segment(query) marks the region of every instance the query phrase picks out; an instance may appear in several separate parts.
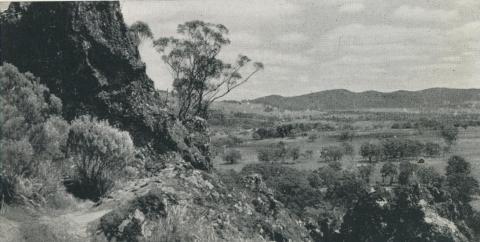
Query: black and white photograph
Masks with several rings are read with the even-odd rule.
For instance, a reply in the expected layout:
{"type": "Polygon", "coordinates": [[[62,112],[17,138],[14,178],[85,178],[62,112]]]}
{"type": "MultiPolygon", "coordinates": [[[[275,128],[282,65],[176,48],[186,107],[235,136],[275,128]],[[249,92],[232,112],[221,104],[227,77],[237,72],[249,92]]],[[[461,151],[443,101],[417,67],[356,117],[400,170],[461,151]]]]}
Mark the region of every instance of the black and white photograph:
{"type": "Polygon", "coordinates": [[[0,242],[479,242],[480,235],[480,0],[160,0],[80,1],[0,1],[0,242]]]}

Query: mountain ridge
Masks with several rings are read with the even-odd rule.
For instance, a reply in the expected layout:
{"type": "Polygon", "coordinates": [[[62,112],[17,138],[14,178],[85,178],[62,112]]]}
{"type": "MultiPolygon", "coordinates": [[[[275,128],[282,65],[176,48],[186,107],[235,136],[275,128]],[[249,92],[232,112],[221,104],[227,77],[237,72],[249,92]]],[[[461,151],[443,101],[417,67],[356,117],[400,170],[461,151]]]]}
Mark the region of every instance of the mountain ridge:
{"type": "Polygon", "coordinates": [[[275,107],[282,109],[297,110],[350,110],[380,108],[422,108],[420,107],[433,108],[474,107],[479,106],[476,102],[480,102],[480,89],[473,88],[465,89],[446,88],[436,87],[415,91],[400,90],[389,92],[382,92],[373,90],[369,90],[360,92],[355,92],[345,89],[334,89],[305,94],[297,96],[286,97],[278,95],[271,95],[254,99],[248,101],[254,103],[258,103],[275,107]]]}

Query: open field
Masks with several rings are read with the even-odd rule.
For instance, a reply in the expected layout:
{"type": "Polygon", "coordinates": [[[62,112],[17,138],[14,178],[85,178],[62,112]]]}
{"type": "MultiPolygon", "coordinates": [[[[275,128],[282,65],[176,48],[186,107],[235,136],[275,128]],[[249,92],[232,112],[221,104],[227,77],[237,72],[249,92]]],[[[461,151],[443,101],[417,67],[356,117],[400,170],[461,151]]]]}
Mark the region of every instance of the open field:
{"type": "MultiPolygon", "coordinates": [[[[231,165],[225,165],[220,155],[216,156],[214,162],[216,169],[228,169],[241,170],[242,167],[250,163],[258,163],[257,150],[259,147],[263,147],[283,141],[287,146],[299,147],[301,152],[308,150],[313,150],[313,158],[308,160],[301,158],[289,166],[304,170],[313,170],[325,165],[325,162],[320,162],[320,148],[330,145],[340,145],[341,143],[333,136],[338,132],[317,132],[318,137],[315,141],[310,142],[307,137],[285,138],[278,138],[259,140],[255,140],[247,135],[239,135],[240,138],[245,139],[243,143],[233,148],[240,150],[243,159],[237,164],[231,165]]],[[[438,157],[430,158],[423,158],[426,160],[425,165],[433,166],[439,171],[443,172],[448,156],[455,154],[462,156],[472,163],[473,173],[480,178],[480,150],[478,146],[480,142],[480,128],[476,127],[471,127],[466,130],[460,130],[457,144],[452,149],[451,154],[442,155],[438,157]]],[[[372,137],[387,133],[394,134],[398,137],[400,136],[425,142],[428,141],[441,142],[441,140],[433,131],[420,134],[415,130],[387,130],[383,131],[357,132],[357,136],[352,139],[351,143],[355,148],[355,157],[344,156],[341,161],[344,166],[355,165],[364,161],[359,154],[360,145],[364,142],[371,141],[372,137]]]]}
{"type": "MultiPolygon", "coordinates": [[[[295,161],[286,161],[284,165],[298,169],[311,171],[327,165],[320,157],[320,151],[322,147],[342,144],[336,137],[339,131],[331,131],[327,132],[315,132],[318,138],[312,142],[305,136],[290,138],[278,138],[258,140],[254,140],[244,132],[237,136],[245,141],[234,148],[241,152],[243,158],[236,164],[226,164],[222,159],[221,155],[217,155],[214,160],[214,165],[217,170],[232,170],[240,171],[246,164],[253,163],[260,163],[257,156],[257,150],[261,147],[265,147],[283,141],[288,147],[298,147],[301,154],[307,150],[313,150],[313,156],[311,159],[302,157],[295,161]]],[[[463,157],[472,164],[472,172],[475,178],[480,178],[480,127],[471,127],[465,130],[460,128],[457,143],[448,154],[442,154],[437,157],[420,157],[409,160],[416,163],[418,159],[423,158],[426,163],[418,165],[434,167],[439,173],[444,174],[448,158],[452,155],[459,155],[463,157]]],[[[362,143],[374,140],[378,137],[386,136],[385,134],[417,140],[424,142],[433,142],[444,143],[435,131],[422,132],[421,134],[416,130],[411,129],[407,130],[399,130],[385,129],[383,130],[361,131],[357,132],[355,137],[350,142],[355,150],[353,156],[343,156],[340,161],[345,168],[368,164],[359,154],[359,150],[362,143]]],[[[380,170],[384,162],[375,163],[375,168],[371,178],[371,182],[381,182],[380,170]]],[[[480,210],[480,200],[472,202],[475,209],[480,210]]]]}

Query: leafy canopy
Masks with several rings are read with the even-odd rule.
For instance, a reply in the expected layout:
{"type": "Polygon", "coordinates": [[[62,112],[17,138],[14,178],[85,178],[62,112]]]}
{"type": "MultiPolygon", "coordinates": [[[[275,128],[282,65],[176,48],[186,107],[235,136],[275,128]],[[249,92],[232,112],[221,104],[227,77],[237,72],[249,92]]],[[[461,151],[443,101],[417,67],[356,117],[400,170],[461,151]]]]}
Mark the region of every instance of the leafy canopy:
{"type": "Polygon", "coordinates": [[[208,23],[196,20],[184,23],[179,25],[177,31],[180,37],[165,37],[159,38],[153,42],[156,49],[162,56],[163,61],[167,64],[172,75],[174,89],[178,98],[178,117],[183,120],[192,115],[197,115],[206,118],[208,115],[208,108],[210,104],[226,95],[239,86],[247,82],[254,74],[263,69],[263,63],[256,62],[250,65],[251,59],[244,55],[239,55],[235,63],[231,64],[225,62],[218,58],[221,48],[231,43],[226,36],[229,32],[225,25],[208,23]]]}

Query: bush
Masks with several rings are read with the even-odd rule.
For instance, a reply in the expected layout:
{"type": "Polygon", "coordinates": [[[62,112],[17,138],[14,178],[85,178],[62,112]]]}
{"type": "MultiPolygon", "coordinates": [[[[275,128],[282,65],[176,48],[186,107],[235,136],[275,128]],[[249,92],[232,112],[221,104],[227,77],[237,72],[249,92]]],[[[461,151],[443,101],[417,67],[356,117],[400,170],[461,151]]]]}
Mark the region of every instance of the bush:
{"type": "Polygon", "coordinates": [[[373,172],[374,168],[374,166],[372,165],[364,165],[359,167],[358,166],[358,171],[360,178],[361,178],[367,183],[371,182],[370,181],[370,177],[373,172]]]}
{"type": "Polygon", "coordinates": [[[322,148],[321,153],[321,158],[325,159],[323,160],[326,161],[337,161],[341,159],[343,157],[344,151],[343,147],[337,146],[330,146],[322,148]]]}
{"type": "Polygon", "coordinates": [[[381,146],[377,144],[371,143],[363,143],[360,148],[360,155],[365,158],[368,158],[368,160],[370,163],[374,161],[379,161],[382,155],[383,155],[383,151],[381,146]]]}
{"type": "Polygon", "coordinates": [[[17,68],[9,64],[4,64],[0,69],[0,104],[1,108],[0,119],[0,146],[1,154],[0,173],[2,185],[2,192],[1,196],[11,201],[17,192],[28,191],[19,189],[18,181],[32,181],[36,188],[28,194],[20,194],[34,201],[41,202],[44,197],[57,189],[60,175],[56,168],[63,166],[65,143],[69,125],[60,116],[62,109],[62,104],[60,100],[49,92],[48,88],[43,85],[30,73],[20,73],[17,68]]]}
{"type": "Polygon", "coordinates": [[[235,149],[230,149],[226,150],[223,156],[223,160],[229,164],[234,164],[238,163],[238,161],[242,159],[242,156],[239,150],[235,149]]]}
{"type": "Polygon", "coordinates": [[[355,151],[355,150],[352,144],[347,142],[344,142],[341,144],[344,150],[344,154],[349,156],[353,159],[352,160],[354,159],[355,151]]]}
{"type": "Polygon", "coordinates": [[[302,209],[308,206],[312,206],[318,202],[317,192],[312,188],[304,172],[293,168],[280,165],[266,164],[248,164],[241,170],[241,176],[245,176],[251,174],[257,174],[261,175],[262,179],[266,183],[267,187],[273,189],[275,198],[282,202],[285,206],[298,214],[302,211],[302,209]]]}
{"type": "Polygon", "coordinates": [[[443,126],[440,132],[440,136],[444,139],[445,143],[449,146],[452,146],[456,142],[458,134],[459,133],[458,128],[452,126],[452,127],[447,126],[443,126]]]}
{"type": "Polygon", "coordinates": [[[398,180],[400,184],[405,185],[409,184],[410,183],[410,179],[416,170],[418,168],[416,164],[413,164],[407,161],[403,161],[405,162],[401,162],[399,166],[399,171],[398,180]]]}
{"type": "Polygon", "coordinates": [[[451,192],[455,198],[463,202],[469,202],[472,200],[472,196],[478,194],[480,191],[480,187],[479,183],[475,178],[471,176],[471,164],[462,157],[458,156],[453,156],[449,158],[447,167],[446,168],[446,173],[447,183],[449,187],[451,192]]]}
{"type": "Polygon", "coordinates": [[[440,154],[441,150],[441,148],[439,144],[431,142],[427,142],[425,145],[424,150],[425,155],[428,156],[438,156],[440,154]]]}
{"type": "Polygon", "coordinates": [[[382,177],[382,181],[383,183],[385,182],[385,178],[390,177],[390,184],[392,184],[395,177],[398,173],[397,166],[391,162],[386,162],[382,167],[380,171],[382,177]]]}
{"type": "Polygon", "coordinates": [[[311,133],[308,137],[308,142],[315,142],[317,139],[318,138],[317,134],[313,133],[312,135],[311,133]]]}
{"type": "Polygon", "coordinates": [[[352,141],[355,136],[356,135],[354,131],[346,130],[348,131],[345,131],[341,132],[338,138],[339,141],[343,142],[348,141],[352,141]]]}
{"type": "Polygon", "coordinates": [[[287,145],[283,142],[281,141],[276,144],[273,144],[266,147],[264,147],[257,149],[257,157],[259,161],[268,162],[280,161],[284,161],[289,158],[293,160],[297,160],[300,156],[300,152],[298,147],[291,148],[286,146],[287,145]]]}
{"type": "Polygon", "coordinates": [[[447,167],[446,168],[446,174],[447,176],[457,174],[463,174],[467,175],[470,174],[471,170],[471,164],[464,159],[463,157],[459,156],[453,156],[449,158],[447,167]]]}
{"type": "Polygon", "coordinates": [[[336,171],[341,171],[342,169],[342,164],[340,162],[336,161],[331,161],[333,162],[329,162],[328,165],[331,168],[336,171]]]}
{"type": "Polygon", "coordinates": [[[433,167],[419,167],[417,171],[416,172],[416,176],[421,184],[425,184],[425,185],[437,187],[441,187],[442,184],[444,179],[442,175],[437,172],[433,167]]]}
{"type": "Polygon", "coordinates": [[[67,153],[72,160],[75,166],[74,184],[70,187],[73,193],[82,198],[87,198],[95,200],[106,193],[113,185],[114,181],[118,179],[118,174],[123,171],[127,164],[133,156],[134,150],[133,143],[128,132],[118,130],[110,126],[107,121],[98,121],[87,116],[83,116],[72,122],[67,142],[67,153]]]}

